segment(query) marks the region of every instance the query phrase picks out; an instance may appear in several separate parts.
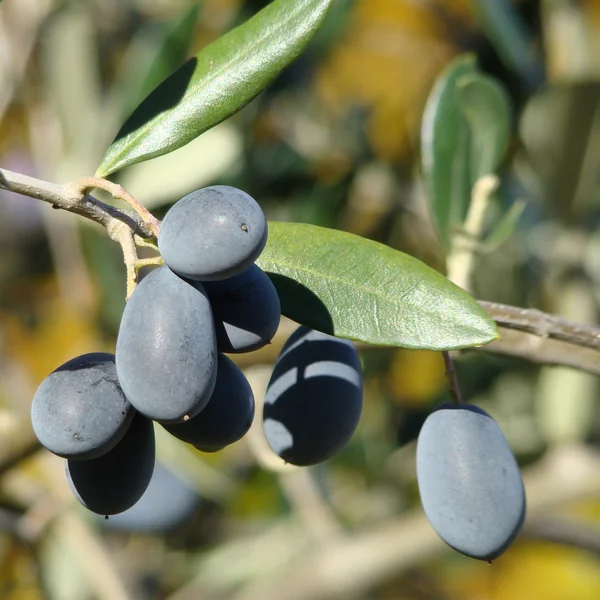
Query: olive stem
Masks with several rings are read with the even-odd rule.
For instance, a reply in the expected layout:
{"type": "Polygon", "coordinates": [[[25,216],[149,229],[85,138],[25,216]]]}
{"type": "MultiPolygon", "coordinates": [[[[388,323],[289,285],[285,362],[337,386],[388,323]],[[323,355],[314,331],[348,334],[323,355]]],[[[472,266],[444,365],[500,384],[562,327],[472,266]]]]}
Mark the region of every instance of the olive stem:
{"type": "Polygon", "coordinates": [[[456,372],[453,361],[448,351],[442,351],[445,367],[445,374],[449,384],[450,395],[454,404],[459,405],[463,403],[463,402],[456,372]]]}
{"type": "Polygon", "coordinates": [[[464,224],[463,232],[454,238],[450,254],[447,260],[447,267],[448,277],[453,283],[470,292],[472,273],[475,265],[477,245],[479,241],[484,224],[484,219],[490,204],[493,194],[499,186],[499,179],[493,175],[488,175],[479,179],[473,186],[470,205],[464,224]]]}
{"type": "Polygon", "coordinates": [[[160,225],[160,221],[149,212],[147,208],[143,205],[120,185],[101,178],[91,177],[78,180],[75,184],[82,193],[86,193],[96,188],[104,190],[111,194],[113,198],[122,200],[131,206],[147,225],[156,239],[158,236],[160,225]]]}
{"type": "Polygon", "coordinates": [[[132,231],[142,238],[152,237],[153,233],[147,224],[136,215],[123,211],[104,203],[85,193],[74,184],[55,184],[19,173],[0,168],[0,188],[9,191],[49,203],[56,209],[61,209],[82,216],[107,228],[117,220],[128,225],[132,231]]]}
{"type": "Polygon", "coordinates": [[[151,266],[155,265],[159,266],[165,264],[161,256],[156,256],[158,257],[154,257],[142,259],[137,259],[133,266],[136,272],[136,273],[143,268],[147,266],[151,266]]]}
{"type": "Polygon", "coordinates": [[[124,258],[124,262],[126,267],[126,301],[129,301],[136,287],[138,278],[137,271],[135,267],[136,263],[140,260],[137,253],[137,249],[132,232],[126,228],[121,228],[111,235],[111,231],[108,231],[109,237],[121,245],[124,258]]]}
{"type": "Polygon", "coordinates": [[[147,239],[143,238],[136,234],[134,234],[134,240],[137,246],[140,247],[149,248],[155,251],[155,252],[159,252],[158,245],[153,242],[147,239]]]}

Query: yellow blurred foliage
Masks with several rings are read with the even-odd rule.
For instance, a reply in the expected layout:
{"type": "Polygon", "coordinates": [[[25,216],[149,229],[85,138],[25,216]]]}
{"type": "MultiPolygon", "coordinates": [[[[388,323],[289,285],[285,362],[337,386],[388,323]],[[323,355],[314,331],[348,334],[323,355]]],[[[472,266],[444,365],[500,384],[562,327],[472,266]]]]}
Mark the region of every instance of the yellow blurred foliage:
{"type": "Polygon", "coordinates": [[[584,519],[590,522],[590,525],[597,527],[600,522],[600,499],[596,498],[588,499],[572,503],[564,507],[561,511],[561,515],[584,519]]]}
{"type": "Polygon", "coordinates": [[[3,600],[43,600],[43,595],[36,581],[36,566],[31,552],[23,547],[14,542],[7,542],[7,544],[2,544],[2,555],[0,561],[0,597],[3,600]]]}
{"type": "Polygon", "coordinates": [[[473,562],[472,568],[458,569],[448,569],[443,572],[449,577],[447,589],[457,597],[466,600],[597,600],[600,596],[600,570],[598,560],[585,552],[568,548],[548,544],[534,543],[519,543],[490,566],[483,563],[473,562]]]}
{"type": "Polygon", "coordinates": [[[596,31],[600,30],[600,2],[597,0],[583,0],[581,4],[582,11],[584,12],[586,18],[590,20],[590,24],[596,31]]]}
{"type": "Polygon", "coordinates": [[[368,110],[367,136],[374,150],[384,160],[404,160],[413,151],[417,141],[423,107],[434,79],[444,65],[458,50],[450,36],[453,23],[460,22],[463,27],[470,27],[472,19],[468,1],[429,3],[419,3],[409,0],[396,1],[382,0],[358,0],[354,5],[344,39],[337,45],[323,65],[317,79],[317,91],[322,101],[333,111],[343,115],[356,106],[368,110]]]}
{"type": "Polygon", "coordinates": [[[255,475],[252,479],[245,481],[243,485],[239,487],[238,492],[232,496],[227,506],[228,514],[233,517],[238,518],[271,518],[278,508],[283,508],[283,503],[280,488],[276,480],[271,473],[264,471],[255,475]]]}
{"type": "Polygon", "coordinates": [[[441,353],[432,351],[399,349],[394,352],[387,378],[388,389],[398,404],[409,406],[417,406],[427,402],[441,392],[447,386],[443,358],[441,353]]]}

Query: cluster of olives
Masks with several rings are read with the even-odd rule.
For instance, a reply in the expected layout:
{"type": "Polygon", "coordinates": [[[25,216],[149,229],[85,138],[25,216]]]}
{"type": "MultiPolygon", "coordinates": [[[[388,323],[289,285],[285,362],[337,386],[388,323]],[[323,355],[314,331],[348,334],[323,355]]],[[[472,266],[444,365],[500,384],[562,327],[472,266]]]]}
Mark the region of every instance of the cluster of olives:
{"type": "MultiPolygon", "coordinates": [[[[259,205],[248,194],[229,186],[214,186],[195,191],[178,201],[166,214],[157,241],[165,264],[151,271],[138,285],[122,313],[115,353],[93,353],[80,356],[60,366],[41,383],[32,401],[32,425],[39,440],[48,450],[66,459],[66,476],[76,497],[89,509],[101,515],[119,514],[133,506],[143,495],[151,479],[155,462],[154,421],[178,438],[205,452],[215,452],[243,438],[252,424],[256,405],[248,380],[226,353],[251,352],[268,344],[278,329],[281,313],[279,297],[269,277],[254,263],[267,243],[267,222],[259,205]]],[[[292,335],[276,365],[267,396],[264,424],[266,436],[273,449],[289,463],[304,465],[326,460],[346,443],[357,425],[362,403],[360,360],[352,343],[302,327],[292,335]]]]}
{"type": "MultiPolygon", "coordinates": [[[[165,264],[149,273],[138,285],[123,313],[114,354],[92,353],[77,357],[56,369],[40,384],[32,403],[32,425],[41,443],[52,452],[66,459],[66,476],[76,497],[89,509],[104,516],[121,513],[135,505],[147,489],[155,467],[154,421],[174,436],[204,452],[215,452],[243,438],[253,422],[256,405],[248,380],[226,353],[251,352],[268,344],[278,329],[281,313],[280,299],[269,277],[254,263],[267,243],[267,221],[258,204],[244,192],[227,186],[214,186],[195,191],[177,202],[166,214],[157,241],[165,264]]],[[[440,537],[456,550],[474,558],[490,560],[500,555],[517,536],[525,516],[525,496],[519,468],[500,429],[489,415],[473,405],[442,405],[428,417],[419,434],[417,450],[418,485],[425,513],[440,537]]],[[[286,341],[277,360],[266,391],[262,423],[264,434],[273,451],[288,463],[301,466],[313,465],[333,457],[348,441],[356,429],[362,410],[363,389],[360,359],[353,343],[301,326],[286,341]]]]}

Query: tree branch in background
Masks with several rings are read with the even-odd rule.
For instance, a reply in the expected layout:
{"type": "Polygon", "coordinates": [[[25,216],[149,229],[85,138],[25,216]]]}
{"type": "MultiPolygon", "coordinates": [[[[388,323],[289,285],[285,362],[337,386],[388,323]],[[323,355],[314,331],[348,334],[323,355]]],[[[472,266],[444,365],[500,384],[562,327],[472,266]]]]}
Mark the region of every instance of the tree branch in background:
{"type": "Polygon", "coordinates": [[[538,337],[555,339],[575,345],[600,351],[600,328],[594,326],[571,321],[534,309],[527,309],[491,302],[479,301],[480,305],[491,315],[500,327],[517,330],[533,334],[538,337]]]}
{"type": "MultiPolygon", "coordinates": [[[[487,353],[525,360],[537,364],[556,366],[565,366],[600,375],[600,327],[574,322],[534,309],[527,309],[496,303],[480,301],[481,306],[493,317],[499,327],[502,339],[474,349],[463,350],[460,352],[482,351],[487,353]]],[[[277,333],[271,344],[250,354],[241,354],[233,356],[233,360],[242,367],[258,364],[268,364],[275,361],[283,344],[295,329],[296,323],[284,318],[277,333]]],[[[357,347],[362,351],[368,351],[381,347],[357,343],[357,347]]]]}
{"type": "MultiPolygon", "coordinates": [[[[553,339],[537,336],[517,330],[500,327],[500,332],[502,339],[476,349],[477,351],[516,359],[521,359],[531,363],[542,365],[568,367],[600,376],[600,352],[591,348],[583,347],[553,339]]],[[[467,352],[470,350],[460,351],[467,352]]]]}
{"type": "Polygon", "coordinates": [[[600,556],[600,528],[587,520],[572,518],[567,518],[556,515],[550,516],[534,517],[525,524],[522,534],[523,539],[555,543],[574,547],[600,556]]]}
{"type": "MultiPolygon", "coordinates": [[[[437,536],[421,510],[417,510],[350,534],[321,547],[312,546],[280,568],[278,572],[248,580],[230,597],[234,600],[263,600],[268,597],[283,600],[333,600],[364,595],[376,586],[428,559],[450,551],[448,546],[437,536]]],[[[535,519],[548,517],[568,503],[597,497],[600,492],[600,454],[584,446],[564,446],[551,451],[534,465],[522,469],[528,500],[528,513],[535,524],[535,519]]],[[[202,568],[196,579],[170,596],[168,600],[193,600],[202,592],[217,597],[223,592],[214,574],[218,567],[213,563],[209,574],[202,575],[202,568]]],[[[256,572],[240,563],[256,561],[272,552],[274,541],[269,539],[260,544],[251,536],[247,543],[247,552],[239,550],[239,556],[246,557],[236,565],[238,572],[256,572]]],[[[223,560],[232,560],[229,555],[223,560]]]]}
{"type": "Polygon", "coordinates": [[[447,260],[447,266],[448,278],[457,285],[467,291],[471,291],[471,279],[476,259],[476,251],[484,224],[484,219],[490,205],[492,196],[500,184],[498,177],[494,175],[487,175],[477,180],[472,189],[471,200],[462,231],[454,237],[450,253],[447,260]]]}
{"type": "Polygon", "coordinates": [[[35,435],[31,424],[31,420],[28,413],[27,418],[19,419],[15,419],[3,425],[0,432],[0,475],[17,465],[23,460],[34,454],[41,446],[35,435]]]}
{"type": "Polygon", "coordinates": [[[479,351],[508,357],[521,359],[537,364],[569,367],[595,374],[600,376],[600,328],[592,325],[575,322],[534,309],[526,309],[497,303],[480,301],[481,306],[493,317],[500,329],[501,339],[479,348],[479,351]]]}

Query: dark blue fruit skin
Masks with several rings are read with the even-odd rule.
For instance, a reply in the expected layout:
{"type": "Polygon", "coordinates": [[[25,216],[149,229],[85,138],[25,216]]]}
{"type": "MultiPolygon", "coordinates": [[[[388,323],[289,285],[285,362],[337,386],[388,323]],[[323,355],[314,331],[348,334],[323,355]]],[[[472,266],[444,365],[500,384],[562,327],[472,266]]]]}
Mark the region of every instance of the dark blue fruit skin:
{"type": "Polygon", "coordinates": [[[90,460],[66,460],[66,478],[74,494],[81,503],[93,512],[103,515],[112,515],[120,513],[130,508],[142,497],[148,486],[153,473],[155,462],[155,440],[153,423],[137,412],[123,439],[109,452],[98,458],[90,460]]]}
{"type": "Polygon", "coordinates": [[[237,188],[220,185],[196,190],[175,203],[164,217],[158,238],[159,249],[166,264],[174,271],[186,278],[203,281],[222,279],[237,275],[249,267],[264,249],[267,237],[267,222],[263,211],[253,198],[237,188]]]}
{"type": "Polygon", "coordinates": [[[254,418],[255,404],[252,390],[246,378],[240,369],[224,354],[219,353],[216,384],[212,395],[206,407],[195,417],[184,423],[169,425],[163,425],[167,431],[176,437],[195,446],[202,451],[209,452],[217,451],[241,439],[248,431],[254,418]]]}
{"type": "Polygon", "coordinates": [[[191,516],[197,506],[199,498],[197,493],[168,469],[157,463],[148,487],[138,502],[129,509],[106,520],[101,518],[101,524],[112,530],[152,533],[158,533],[171,530],[191,516]]]}
{"type": "Polygon", "coordinates": [[[444,405],[427,417],[418,438],[417,451],[417,475],[422,504],[428,519],[439,536],[449,545],[463,554],[478,559],[488,561],[499,557],[516,538],[525,518],[526,504],[524,488],[518,465],[502,432],[492,417],[474,405],[444,405]]]}
{"type": "Polygon", "coordinates": [[[267,390],[263,412],[263,426],[267,440],[274,451],[287,462],[300,466],[313,465],[327,460],[339,451],[349,440],[356,428],[362,411],[362,381],[360,357],[351,342],[323,334],[302,326],[294,332],[284,346],[275,366],[267,390]]]}
{"type": "Polygon", "coordinates": [[[135,411],[120,387],[116,372],[114,355],[107,353],[89,353],[75,358],[63,364],[45,378],[38,388],[32,401],[31,416],[33,429],[41,444],[55,454],[64,458],[81,459],[95,458],[107,452],[120,441],[130,424],[135,411]]]}
{"type": "Polygon", "coordinates": [[[186,415],[191,418],[202,410],[212,394],[216,377],[217,357],[217,347],[212,313],[208,299],[201,286],[190,283],[177,276],[168,267],[164,266],[149,273],[140,283],[127,304],[122,317],[116,347],[116,369],[122,388],[131,404],[140,412],[149,418],[161,422],[181,422],[186,415]]]}
{"type": "Polygon", "coordinates": [[[229,353],[240,353],[254,351],[270,343],[279,326],[281,311],[280,300],[274,285],[266,274],[257,265],[253,265],[238,275],[224,280],[204,282],[202,283],[211,302],[219,351],[229,353]]]}

